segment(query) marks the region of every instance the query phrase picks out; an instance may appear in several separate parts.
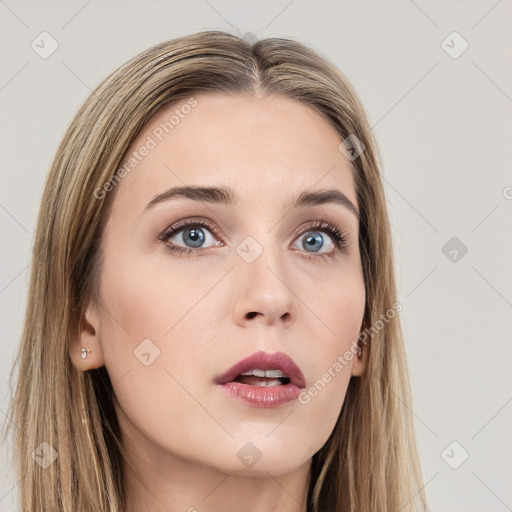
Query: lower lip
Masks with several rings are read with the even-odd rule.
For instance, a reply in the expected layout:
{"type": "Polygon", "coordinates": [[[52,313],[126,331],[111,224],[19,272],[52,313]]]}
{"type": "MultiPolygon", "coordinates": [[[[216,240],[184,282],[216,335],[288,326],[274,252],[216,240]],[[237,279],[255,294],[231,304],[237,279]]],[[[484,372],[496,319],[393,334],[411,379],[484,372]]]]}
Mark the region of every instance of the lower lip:
{"type": "Polygon", "coordinates": [[[256,386],[235,382],[229,382],[220,386],[224,392],[233,397],[243,401],[253,406],[261,408],[275,408],[297,399],[302,389],[294,384],[283,384],[275,386],[256,386]]]}

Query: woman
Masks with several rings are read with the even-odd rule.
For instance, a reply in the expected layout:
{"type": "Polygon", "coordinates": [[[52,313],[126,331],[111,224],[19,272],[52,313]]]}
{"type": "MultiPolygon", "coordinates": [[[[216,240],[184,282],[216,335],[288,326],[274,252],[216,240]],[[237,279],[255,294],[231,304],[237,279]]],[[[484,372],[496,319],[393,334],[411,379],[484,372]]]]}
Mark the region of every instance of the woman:
{"type": "Polygon", "coordinates": [[[340,72],[310,48],[288,39],[265,39],[252,44],[228,33],[208,31],[165,42],[136,56],[101,83],[78,112],[59,147],[45,186],[37,227],[26,317],[16,365],[18,380],[11,411],[14,431],[22,511],[246,511],[369,512],[426,510],[409,406],[410,396],[396,294],[390,230],[375,144],[360,99],[340,72]]]}

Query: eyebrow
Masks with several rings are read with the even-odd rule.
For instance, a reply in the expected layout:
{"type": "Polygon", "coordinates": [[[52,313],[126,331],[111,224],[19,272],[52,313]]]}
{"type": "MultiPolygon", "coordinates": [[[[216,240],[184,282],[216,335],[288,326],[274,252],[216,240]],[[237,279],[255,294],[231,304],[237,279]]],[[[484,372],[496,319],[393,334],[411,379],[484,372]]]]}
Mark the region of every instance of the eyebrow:
{"type": "MultiPolygon", "coordinates": [[[[157,195],[147,204],[142,213],[144,213],[157,204],[176,198],[182,197],[196,201],[221,204],[232,206],[239,206],[241,202],[239,197],[235,190],[226,186],[215,187],[211,186],[177,186],[169,189],[164,192],[157,195]]],[[[297,195],[293,197],[287,206],[287,209],[292,209],[317,206],[327,204],[334,204],[339,205],[347,209],[351,212],[359,219],[359,212],[350,199],[338,189],[310,189],[304,190],[297,195]]]]}

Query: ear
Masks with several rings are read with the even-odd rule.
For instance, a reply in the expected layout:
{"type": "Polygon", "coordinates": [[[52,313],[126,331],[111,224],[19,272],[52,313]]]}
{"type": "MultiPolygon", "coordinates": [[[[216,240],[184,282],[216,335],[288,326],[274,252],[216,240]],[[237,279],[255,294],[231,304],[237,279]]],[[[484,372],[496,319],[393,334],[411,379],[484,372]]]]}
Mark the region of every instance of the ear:
{"type": "Polygon", "coordinates": [[[98,308],[95,302],[91,300],[84,311],[80,313],[79,317],[76,321],[75,329],[73,329],[73,335],[68,343],[68,351],[73,364],[79,371],[85,371],[98,368],[104,365],[104,361],[100,336],[100,318],[98,312],[98,308]],[[82,358],[82,348],[90,349],[86,358],[82,358]]]}
{"type": "Polygon", "coordinates": [[[351,373],[352,376],[362,376],[366,367],[367,363],[368,355],[368,346],[358,343],[358,347],[361,351],[354,355],[351,373]]]}

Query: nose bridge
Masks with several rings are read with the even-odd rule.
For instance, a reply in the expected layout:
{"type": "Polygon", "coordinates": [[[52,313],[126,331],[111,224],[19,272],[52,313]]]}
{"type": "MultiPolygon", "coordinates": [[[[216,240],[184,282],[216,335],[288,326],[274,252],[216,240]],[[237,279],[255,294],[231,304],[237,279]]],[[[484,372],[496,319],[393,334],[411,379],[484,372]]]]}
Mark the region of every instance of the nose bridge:
{"type": "Polygon", "coordinates": [[[233,311],[236,323],[243,323],[256,317],[268,324],[273,324],[280,321],[290,324],[295,320],[296,310],[295,297],[292,291],[286,269],[286,256],[282,248],[272,235],[275,233],[271,230],[268,234],[261,230],[257,240],[254,236],[248,236],[237,246],[233,277],[234,283],[234,304],[233,311]]]}

